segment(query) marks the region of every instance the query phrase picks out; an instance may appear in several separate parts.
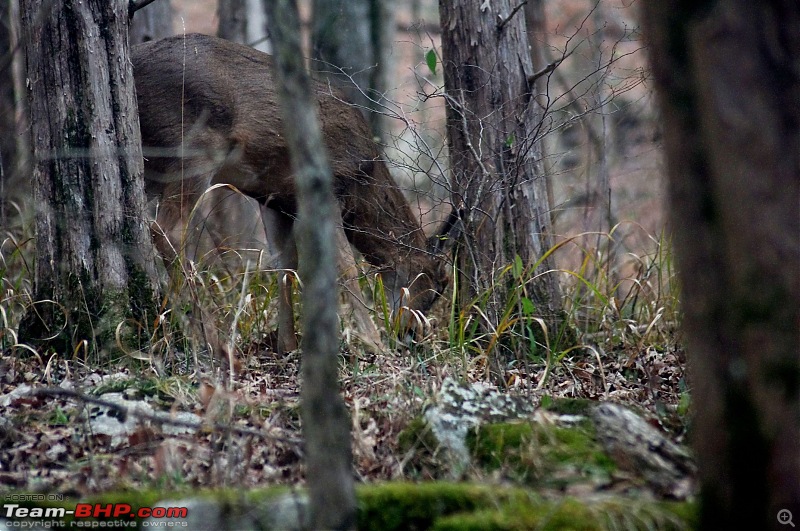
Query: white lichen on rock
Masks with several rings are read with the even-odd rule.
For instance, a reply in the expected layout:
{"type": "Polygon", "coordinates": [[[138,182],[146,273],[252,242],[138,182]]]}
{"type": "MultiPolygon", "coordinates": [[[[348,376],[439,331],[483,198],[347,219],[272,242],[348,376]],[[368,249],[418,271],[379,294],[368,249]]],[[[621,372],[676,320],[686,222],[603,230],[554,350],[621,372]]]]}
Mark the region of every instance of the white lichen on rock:
{"type": "Polygon", "coordinates": [[[466,443],[466,438],[469,430],[483,424],[505,421],[527,417],[535,410],[538,401],[527,397],[512,395],[482,383],[462,384],[448,377],[444,382],[432,405],[426,409],[424,416],[440,446],[440,450],[444,451],[449,458],[451,475],[458,478],[470,463],[470,455],[466,443]]]}

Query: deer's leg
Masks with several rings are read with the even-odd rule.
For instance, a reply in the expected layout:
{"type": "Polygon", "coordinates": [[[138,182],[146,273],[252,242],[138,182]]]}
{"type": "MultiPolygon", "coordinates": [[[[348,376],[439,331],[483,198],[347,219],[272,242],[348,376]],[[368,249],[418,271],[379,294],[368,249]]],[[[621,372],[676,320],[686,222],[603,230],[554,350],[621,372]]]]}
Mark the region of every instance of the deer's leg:
{"type": "Polygon", "coordinates": [[[183,169],[173,163],[166,168],[166,173],[158,173],[146,169],[145,178],[151,181],[149,195],[160,197],[155,221],[151,227],[154,242],[166,265],[170,269],[178,257],[188,257],[192,260],[199,249],[198,240],[203,235],[207,208],[198,204],[209,184],[211,174],[208,170],[209,163],[202,159],[185,159],[183,169]]]}
{"type": "Polygon", "coordinates": [[[278,353],[282,354],[298,349],[292,298],[292,288],[294,273],[297,269],[297,254],[294,236],[294,222],[290,217],[275,210],[262,205],[261,214],[267,239],[274,244],[278,253],[278,266],[282,271],[279,276],[278,325],[278,353]]]}
{"type": "Polygon", "coordinates": [[[376,353],[385,351],[380,334],[370,316],[358,281],[359,271],[352,249],[343,228],[341,217],[337,216],[335,223],[337,254],[337,264],[346,299],[348,300],[351,312],[350,317],[355,323],[357,337],[368,349],[376,353]]]}
{"type": "Polygon", "coordinates": [[[203,232],[208,234],[212,240],[219,264],[231,277],[239,271],[244,269],[245,264],[266,261],[270,266],[274,266],[276,252],[265,234],[259,203],[237,191],[224,187],[213,190],[205,195],[202,202],[204,205],[203,232]]]}
{"type": "Polygon", "coordinates": [[[186,233],[191,214],[201,194],[200,190],[205,184],[201,181],[188,181],[168,183],[164,186],[156,217],[151,229],[155,244],[164,261],[168,272],[173,282],[181,286],[176,292],[178,300],[187,294],[193,309],[190,316],[186,316],[189,326],[199,332],[195,337],[201,337],[214,356],[234,372],[239,371],[239,362],[219,336],[216,324],[200,303],[194,288],[194,273],[189,265],[178,257],[185,256],[186,233]],[[186,292],[182,289],[184,281],[190,289],[186,292]],[[182,272],[176,272],[175,265],[180,265],[182,272]]]}
{"type": "Polygon", "coordinates": [[[184,229],[191,207],[186,208],[180,195],[181,191],[170,185],[165,187],[157,208],[156,218],[151,227],[151,233],[156,247],[163,260],[168,271],[171,271],[174,264],[179,255],[182,244],[184,229]]]}
{"type": "MultiPolygon", "coordinates": [[[[342,222],[340,218],[334,220],[336,228],[335,232],[337,252],[337,266],[351,310],[350,318],[355,322],[356,335],[365,346],[375,352],[381,352],[385,350],[378,331],[369,314],[358,280],[359,271],[349,242],[342,227],[342,222]]],[[[261,208],[265,231],[270,242],[274,242],[278,252],[278,264],[280,269],[296,271],[298,264],[293,219],[273,209],[262,206],[261,208]]],[[[292,298],[292,286],[293,274],[288,272],[281,275],[279,282],[278,321],[278,352],[283,353],[294,350],[297,346],[292,298]]]]}

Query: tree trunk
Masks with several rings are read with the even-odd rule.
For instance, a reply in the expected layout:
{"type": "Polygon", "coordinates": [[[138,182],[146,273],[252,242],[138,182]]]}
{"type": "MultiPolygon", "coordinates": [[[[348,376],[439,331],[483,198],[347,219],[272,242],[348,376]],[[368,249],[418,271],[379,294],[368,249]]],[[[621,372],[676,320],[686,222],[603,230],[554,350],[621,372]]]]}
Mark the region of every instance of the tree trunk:
{"type": "Polygon", "coordinates": [[[395,18],[395,4],[393,0],[371,0],[370,6],[372,61],[374,67],[371,72],[370,83],[371,94],[375,102],[370,102],[370,108],[374,111],[369,114],[368,119],[374,135],[382,139],[383,144],[388,140],[390,124],[389,120],[381,110],[381,104],[386,104],[385,96],[393,85],[393,73],[392,48],[396,29],[395,18]]]}
{"type": "MultiPolygon", "coordinates": [[[[519,4],[509,0],[492,2],[488,8],[476,2],[440,0],[440,11],[445,85],[448,99],[447,116],[448,143],[451,161],[454,203],[463,205],[465,229],[457,256],[459,300],[462,305],[468,304],[477,294],[490,294],[487,312],[493,326],[497,324],[510,289],[517,289],[512,285],[495,285],[499,269],[514,263],[517,255],[526,266],[533,266],[551,248],[549,204],[541,163],[541,143],[537,134],[541,121],[540,109],[533,100],[533,88],[527,80],[534,72],[528,48],[523,12],[515,8],[519,4]]],[[[558,324],[560,312],[560,290],[557,275],[545,274],[530,284],[528,295],[535,305],[537,314],[543,316],[551,327],[558,324]]],[[[535,270],[536,274],[553,269],[552,260],[546,257],[535,270]]]]}
{"type": "Polygon", "coordinates": [[[170,0],[158,0],[136,12],[130,25],[129,38],[129,44],[132,45],[163,38],[174,34],[173,25],[173,10],[170,0]]]}
{"type": "Polygon", "coordinates": [[[310,493],[311,529],[351,529],[355,527],[355,496],[352,474],[352,458],[350,442],[350,421],[338,389],[338,351],[337,282],[334,222],[338,208],[333,194],[331,170],[327,162],[309,76],[305,70],[299,40],[299,19],[295,2],[291,0],[276,0],[269,3],[268,14],[275,51],[276,69],[285,127],[297,188],[298,216],[296,235],[300,276],[303,281],[303,376],[301,402],[307,464],[306,475],[310,493]]]}
{"type": "Polygon", "coordinates": [[[373,61],[373,51],[371,45],[370,0],[313,0],[311,41],[312,57],[317,61],[312,64],[312,70],[320,72],[335,80],[341,87],[351,102],[359,105],[363,109],[369,108],[369,104],[370,74],[373,61]]]}
{"type": "MultiPolygon", "coordinates": [[[[232,259],[238,261],[244,258],[249,261],[252,254],[245,249],[266,249],[269,256],[273,256],[276,251],[272,248],[263,227],[259,205],[255,200],[227,188],[219,188],[205,194],[202,207],[211,210],[199,217],[205,225],[205,230],[201,233],[210,235],[215,242],[224,242],[226,247],[236,249],[236,253],[226,253],[224,262],[227,268],[232,271],[237,267],[241,267],[241,263],[231,263],[232,259]]],[[[266,0],[231,0],[218,3],[219,37],[253,47],[266,53],[272,53],[271,39],[268,38],[268,30],[266,8],[266,0]]],[[[252,259],[259,263],[260,254],[252,259]]]]}
{"type": "Polygon", "coordinates": [[[800,517],[800,354],[798,343],[800,332],[800,217],[798,213],[800,178],[800,4],[793,0],[754,3],[744,0],[695,4],[673,0],[642,3],[664,127],[674,239],[683,290],[684,325],[693,383],[692,401],[696,408],[693,432],[702,484],[702,529],[774,529],[785,509],[800,517]]]}
{"type": "MultiPolygon", "coordinates": [[[[543,49],[547,44],[545,0],[528,0],[524,7],[526,30],[528,41],[530,46],[529,50],[534,69],[538,71],[545,67],[547,60],[543,49]]],[[[545,90],[546,78],[541,76],[536,82],[537,87],[541,91],[545,90]]]]}
{"type": "MultiPolygon", "coordinates": [[[[545,7],[545,0],[528,0],[524,7],[526,30],[533,69],[537,72],[541,71],[547,66],[548,58],[546,51],[548,45],[547,22],[545,7]]],[[[545,135],[541,140],[542,167],[546,181],[547,199],[551,209],[549,223],[551,227],[554,220],[552,208],[555,203],[552,163],[547,163],[550,159],[549,154],[555,152],[552,148],[554,135],[545,135]]],[[[549,75],[543,75],[534,80],[533,84],[534,96],[538,102],[543,108],[548,105],[549,75]]]]}
{"type": "Polygon", "coordinates": [[[14,70],[16,38],[14,27],[16,19],[16,13],[12,11],[12,0],[0,1],[0,228],[8,227],[8,212],[5,204],[12,199],[13,192],[30,188],[21,182],[24,171],[21,167],[23,160],[19,131],[18,119],[17,96],[15,88],[15,74],[14,70]]]}
{"type": "Polygon", "coordinates": [[[12,161],[16,161],[16,144],[15,140],[16,120],[16,111],[12,70],[12,37],[10,11],[10,1],[0,3],[0,227],[7,227],[6,208],[6,177],[11,175],[12,161]]]}
{"type": "Polygon", "coordinates": [[[268,36],[268,26],[266,14],[266,0],[227,0],[219,2],[218,11],[219,25],[217,35],[222,38],[250,46],[267,53],[272,53],[271,41],[268,36]]]}
{"type": "Polygon", "coordinates": [[[117,332],[125,340],[145,339],[156,315],[157,287],[154,250],[146,221],[140,138],[132,72],[126,35],[128,27],[128,1],[121,0],[48,2],[40,0],[21,1],[23,35],[31,35],[25,50],[29,83],[29,97],[34,144],[34,199],[36,207],[36,252],[34,301],[20,325],[20,340],[62,352],[74,352],[79,345],[105,353],[114,346],[117,332]]]}
{"type": "Polygon", "coordinates": [[[317,60],[312,67],[335,81],[345,93],[349,101],[361,107],[370,123],[374,135],[385,137],[387,126],[381,114],[367,111],[378,109],[382,97],[388,88],[391,69],[389,52],[394,32],[394,10],[390,0],[313,0],[312,35],[312,56],[317,60]]]}

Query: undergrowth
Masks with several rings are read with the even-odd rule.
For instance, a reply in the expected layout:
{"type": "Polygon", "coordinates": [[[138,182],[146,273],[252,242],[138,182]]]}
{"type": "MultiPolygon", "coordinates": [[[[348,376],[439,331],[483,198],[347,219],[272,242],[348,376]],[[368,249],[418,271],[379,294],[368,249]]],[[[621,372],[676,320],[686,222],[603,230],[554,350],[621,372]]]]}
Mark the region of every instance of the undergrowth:
{"type": "MultiPolygon", "coordinates": [[[[552,251],[557,263],[578,265],[544,273],[559,277],[563,291],[563,323],[553,328],[538,313],[529,293],[537,278],[534,265],[526,266],[517,260],[497,273],[497,283],[506,289],[498,322],[487,322],[487,293],[480,294],[462,308],[455,308],[452,284],[427,315],[411,315],[423,334],[413,339],[400,328],[403,321],[391,312],[378,275],[366,273],[361,283],[375,310],[373,314],[388,351],[376,354],[361,347],[349,322],[341,322],[341,388],[353,416],[354,459],[365,479],[424,478],[407,466],[416,458],[398,449],[398,436],[423,409],[448,376],[467,382],[481,381],[542,397],[575,397],[628,403],[647,410],[677,435],[684,434],[689,392],[683,380],[682,353],[676,332],[679,316],[669,239],[664,235],[651,236],[648,252],[611,259],[603,250],[613,248],[615,231],[600,236],[606,243],[600,247],[584,245],[597,236],[564,238],[552,251]]],[[[287,442],[249,449],[249,443],[226,442],[227,461],[214,461],[214,450],[184,442],[186,452],[198,457],[184,463],[183,470],[118,478],[110,468],[106,483],[98,482],[98,489],[124,482],[154,486],[164,483],[232,484],[293,483],[302,477],[300,450],[296,448],[301,353],[278,356],[275,352],[277,277],[268,255],[254,251],[226,251],[224,268],[217,253],[203,253],[197,261],[178,261],[173,272],[161,313],[150,325],[151,344],[116,360],[97,358],[90,347],[72,352],[39,352],[20,342],[15,330],[31,302],[33,275],[31,224],[6,230],[0,249],[0,312],[1,384],[19,385],[21,373],[29,384],[58,385],[66,380],[91,383],[90,394],[102,388],[135,397],[144,394],[173,411],[198,411],[217,425],[254,426],[284,434],[287,442]],[[221,357],[211,355],[210,334],[230,352],[239,370],[234,375],[221,357]],[[226,462],[240,463],[234,470],[222,465],[226,462]]],[[[60,425],[74,424],[78,414],[60,406],[50,414],[60,425]]],[[[296,316],[302,314],[299,297],[295,296],[296,316]]]]}
{"type": "MultiPolygon", "coordinates": [[[[488,322],[486,306],[491,294],[483,292],[461,308],[456,307],[453,284],[427,316],[407,309],[426,336],[412,340],[399,329],[401,320],[391,312],[379,275],[362,277],[362,285],[371,293],[375,320],[384,326],[386,344],[392,351],[413,352],[424,358],[431,355],[463,370],[462,377],[476,369],[488,379],[490,368],[505,367],[506,373],[490,375],[511,384],[522,366],[545,366],[547,370],[535,384],[542,389],[552,371],[587,358],[603,357],[610,351],[625,354],[629,363],[642,352],[675,348],[679,316],[675,273],[667,234],[650,235],[651,248],[640,254],[627,253],[623,259],[612,259],[602,252],[613,244],[616,227],[608,233],[586,238],[584,234],[566,238],[551,250],[557,261],[562,250],[581,257],[574,268],[563,267],[545,274],[558,276],[563,292],[563,319],[556,329],[550,329],[527,293],[538,279],[533,272],[538,264],[525,266],[518,258],[497,272],[495,285],[502,290],[503,307],[496,322],[488,322]],[[584,246],[586,240],[608,241],[602,248],[584,246]]],[[[201,326],[215,326],[217,336],[240,356],[246,356],[257,343],[269,350],[273,345],[276,314],[277,276],[267,253],[259,253],[254,263],[232,249],[221,254],[206,252],[195,262],[183,257],[173,267],[163,312],[154,322],[149,352],[139,352],[133,357],[165,359],[178,353],[194,358],[208,349],[190,323],[199,304],[211,318],[201,326]]],[[[32,305],[33,261],[33,240],[29,224],[5,231],[0,251],[0,347],[5,351],[21,347],[15,331],[24,313],[32,305]]],[[[349,323],[342,323],[343,338],[351,337],[349,323]]],[[[303,312],[295,296],[296,314],[303,312]]],[[[358,354],[359,344],[349,346],[358,354]]]]}

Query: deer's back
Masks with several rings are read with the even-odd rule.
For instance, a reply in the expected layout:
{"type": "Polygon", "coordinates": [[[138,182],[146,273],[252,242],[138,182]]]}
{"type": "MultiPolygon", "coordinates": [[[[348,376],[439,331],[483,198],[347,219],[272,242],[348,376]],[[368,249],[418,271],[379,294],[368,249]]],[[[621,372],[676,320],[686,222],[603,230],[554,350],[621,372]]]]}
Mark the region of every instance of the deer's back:
{"type": "MultiPolygon", "coordinates": [[[[182,165],[175,156],[147,156],[146,167],[160,174],[167,174],[198,160],[198,167],[207,167],[210,159],[219,160],[228,156],[230,161],[211,180],[229,182],[237,180],[245,192],[256,197],[293,197],[294,189],[286,141],[282,131],[282,123],[276,85],[272,73],[272,57],[249,47],[207,35],[189,34],[146,43],[133,47],[132,55],[144,148],[174,148],[183,142],[188,151],[182,165]]],[[[373,166],[380,153],[371,138],[367,123],[359,111],[341,100],[341,95],[324,84],[314,82],[324,138],[335,179],[336,193],[345,193],[350,179],[362,181],[373,178],[373,166]]]]}

